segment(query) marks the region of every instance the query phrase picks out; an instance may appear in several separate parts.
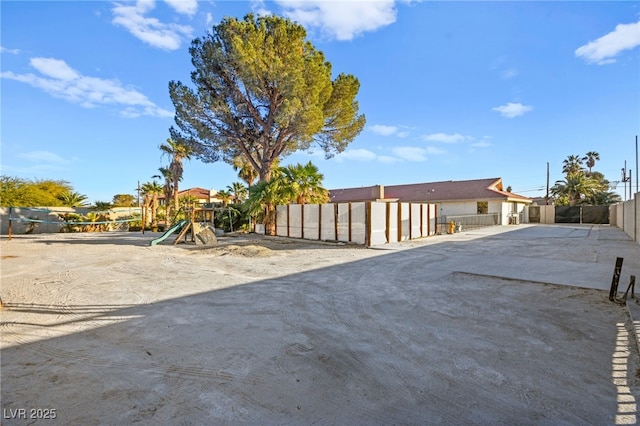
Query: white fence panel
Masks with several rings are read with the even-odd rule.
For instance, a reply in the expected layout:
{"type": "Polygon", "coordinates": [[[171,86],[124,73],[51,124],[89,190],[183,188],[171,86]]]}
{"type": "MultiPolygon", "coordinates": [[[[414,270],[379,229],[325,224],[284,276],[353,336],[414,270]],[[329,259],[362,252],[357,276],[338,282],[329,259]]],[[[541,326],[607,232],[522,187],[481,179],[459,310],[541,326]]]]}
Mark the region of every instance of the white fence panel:
{"type": "Polygon", "coordinates": [[[366,244],[366,206],[364,202],[358,202],[356,203],[351,203],[351,237],[350,242],[361,244],[366,244]]]}
{"type": "Polygon", "coordinates": [[[387,243],[386,228],[386,217],[387,207],[385,203],[371,203],[371,225],[370,246],[379,245],[387,243]]]}
{"type": "Polygon", "coordinates": [[[288,206],[286,205],[277,205],[276,208],[276,235],[281,236],[288,236],[288,212],[287,214],[288,206]]]}
{"type": "Polygon", "coordinates": [[[302,237],[306,239],[317,240],[319,239],[319,225],[320,227],[319,219],[320,205],[314,204],[310,204],[308,205],[302,205],[303,221],[303,232],[302,237]]]}
{"type": "Polygon", "coordinates": [[[344,242],[349,242],[349,213],[350,215],[349,203],[339,203],[338,206],[337,225],[338,233],[337,231],[338,236],[337,240],[344,242]]]}
{"type": "Polygon", "coordinates": [[[320,206],[321,212],[321,239],[327,241],[333,241],[337,240],[336,230],[335,211],[335,204],[324,204],[320,206]]]}

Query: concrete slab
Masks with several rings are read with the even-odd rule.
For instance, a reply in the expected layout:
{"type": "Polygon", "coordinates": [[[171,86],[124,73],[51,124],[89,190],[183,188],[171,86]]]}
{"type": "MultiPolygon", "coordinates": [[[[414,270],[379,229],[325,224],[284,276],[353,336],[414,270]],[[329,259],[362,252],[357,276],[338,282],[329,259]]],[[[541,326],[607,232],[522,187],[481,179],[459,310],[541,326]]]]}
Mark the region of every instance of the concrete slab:
{"type": "MultiPolygon", "coordinates": [[[[543,424],[636,424],[640,388],[636,374],[640,363],[628,308],[608,301],[608,289],[616,256],[625,256],[621,284],[632,274],[640,275],[640,247],[615,228],[599,226],[518,226],[493,228],[390,245],[384,250],[283,241],[280,246],[267,238],[247,242],[263,246],[265,255],[246,257],[223,251],[224,241],[216,248],[200,249],[104,241],[100,237],[52,236],[2,243],[2,297],[9,304],[2,312],[2,407],[8,415],[24,408],[56,409],[54,424],[543,424]]],[[[7,416],[2,424],[25,424],[24,420],[7,416]]]]}

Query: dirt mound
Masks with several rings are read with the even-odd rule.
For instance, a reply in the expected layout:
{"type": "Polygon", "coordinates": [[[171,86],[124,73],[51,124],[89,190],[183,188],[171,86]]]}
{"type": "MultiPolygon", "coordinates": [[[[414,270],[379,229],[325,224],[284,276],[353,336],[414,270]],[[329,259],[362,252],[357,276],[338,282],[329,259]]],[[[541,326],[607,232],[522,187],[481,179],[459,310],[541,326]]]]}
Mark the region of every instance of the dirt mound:
{"type": "Polygon", "coordinates": [[[274,256],[275,252],[269,248],[257,245],[236,245],[232,244],[204,250],[201,252],[208,254],[212,254],[218,256],[230,255],[246,257],[265,257],[274,256]]]}

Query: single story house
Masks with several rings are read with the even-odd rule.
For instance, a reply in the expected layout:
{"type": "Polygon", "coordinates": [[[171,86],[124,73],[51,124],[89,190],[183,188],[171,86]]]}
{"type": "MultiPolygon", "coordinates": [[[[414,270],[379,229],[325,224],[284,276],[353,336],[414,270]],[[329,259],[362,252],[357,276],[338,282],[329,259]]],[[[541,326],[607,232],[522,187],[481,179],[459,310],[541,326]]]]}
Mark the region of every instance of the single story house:
{"type": "Polygon", "coordinates": [[[491,215],[495,224],[514,224],[528,221],[526,214],[526,207],[532,203],[532,199],[520,195],[505,191],[501,177],[474,180],[433,182],[399,185],[377,185],[369,187],[336,189],[328,191],[332,202],[381,201],[416,202],[436,204],[439,217],[459,221],[462,217],[469,216],[491,215]]]}
{"type": "MultiPolygon", "coordinates": [[[[192,196],[194,200],[197,200],[197,203],[201,205],[208,204],[218,204],[223,202],[217,197],[218,191],[214,189],[208,189],[197,187],[187,189],[178,191],[178,197],[192,196]]],[[[164,195],[159,195],[159,201],[161,205],[165,205],[165,199],[164,195]]]]}

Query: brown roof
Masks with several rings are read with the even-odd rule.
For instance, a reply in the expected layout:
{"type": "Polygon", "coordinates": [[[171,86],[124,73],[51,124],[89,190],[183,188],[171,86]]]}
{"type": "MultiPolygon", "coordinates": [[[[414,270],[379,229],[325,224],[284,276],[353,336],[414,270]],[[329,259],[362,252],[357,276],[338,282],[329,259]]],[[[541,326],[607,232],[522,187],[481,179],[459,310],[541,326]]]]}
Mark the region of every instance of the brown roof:
{"type": "MultiPolygon", "coordinates": [[[[531,202],[530,198],[504,191],[501,177],[484,179],[460,181],[448,181],[386,186],[382,188],[380,196],[373,196],[365,200],[372,200],[377,198],[396,199],[403,202],[417,201],[424,202],[464,201],[473,200],[497,200],[531,202]]],[[[363,190],[368,188],[349,188],[330,191],[331,201],[337,202],[352,201],[363,201],[366,194],[363,190]]],[[[367,187],[370,189],[379,187],[367,187]]]]}
{"type": "Polygon", "coordinates": [[[329,195],[331,202],[348,202],[369,201],[384,198],[384,188],[380,185],[374,185],[376,186],[353,188],[349,188],[330,190],[329,195]]]}
{"type": "Polygon", "coordinates": [[[202,188],[196,187],[192,188],[191,188],[184,190],[182,190],[178,192],[179,196],[191,195],[198,199],[207,199],[207,201],[210,197],[210,190],[202,188]]]}

